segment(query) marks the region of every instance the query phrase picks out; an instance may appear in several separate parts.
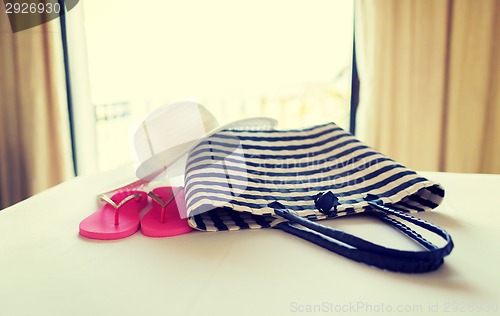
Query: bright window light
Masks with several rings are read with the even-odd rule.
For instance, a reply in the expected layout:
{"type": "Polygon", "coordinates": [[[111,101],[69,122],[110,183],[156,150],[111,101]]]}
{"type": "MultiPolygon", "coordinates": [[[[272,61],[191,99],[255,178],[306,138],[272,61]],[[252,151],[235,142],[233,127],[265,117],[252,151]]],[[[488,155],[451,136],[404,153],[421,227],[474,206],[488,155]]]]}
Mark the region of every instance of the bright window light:
{"type": "Polygon", "coordinates": [[[100,170],[114,169],[131,163],[132,157],[129,147],[129,128],[149,111],[164,104],[180,100],[194,100],[206,106],[222,124],[238,119],[254,116],[268,116],[279,120],[278,128],[296,128],[333,121],[348,130],[353,28],[353,2],[326,0],[302,1],[233,1],[225,0],[203,1],[181,1],[147,0],[137,2],[84,0],[83,5],[90,80],[91,100],[95,108],[98,164],[100,170]]]}

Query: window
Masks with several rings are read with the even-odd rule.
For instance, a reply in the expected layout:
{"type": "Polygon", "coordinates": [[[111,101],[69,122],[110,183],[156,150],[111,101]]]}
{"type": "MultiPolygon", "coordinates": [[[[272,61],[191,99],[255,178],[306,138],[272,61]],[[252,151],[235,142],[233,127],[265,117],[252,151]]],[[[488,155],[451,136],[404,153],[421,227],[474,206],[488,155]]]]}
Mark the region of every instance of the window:
{"type": "Polygon", "coordinates": [[[295,128],[333,121],[345,129],[349,128],[349,112],[353,27],[353,1],[316,0],[312,1],[233,1],[225,0],[203,1],[183,1],[147,0],[136,2],[85,0],[83,4],[91,99],[95,116],[97,167],[102,171],[130,164],[132,160],[128,136],[130,127],[148,112],[158,106],[175,101],[190,99],[203,104],[214,114],[221,124],[237,119],[254,116],[269,116],[278,119],[278,128],[295,128]]]}

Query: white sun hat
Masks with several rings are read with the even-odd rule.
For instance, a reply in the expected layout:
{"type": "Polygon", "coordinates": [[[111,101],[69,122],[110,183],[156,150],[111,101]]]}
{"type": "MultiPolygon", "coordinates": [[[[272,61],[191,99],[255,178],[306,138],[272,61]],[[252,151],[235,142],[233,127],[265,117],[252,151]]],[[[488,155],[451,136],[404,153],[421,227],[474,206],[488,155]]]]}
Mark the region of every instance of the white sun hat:
{"type": "Polygon", "coordinates": [[[239,120],[220,126],[216,119],[203,105],[190,101],[181,101],[159,107],[151,112],[137,128],[133,137],[133,143],[136,155],[140,163],[135,175],[140,179],[150,181],[162,176],[173,164],[186,158],[189,152],[205,139],[222,130],[273,130],[278,123],[275,119],[263,117],[257,117],[239,120]]]}

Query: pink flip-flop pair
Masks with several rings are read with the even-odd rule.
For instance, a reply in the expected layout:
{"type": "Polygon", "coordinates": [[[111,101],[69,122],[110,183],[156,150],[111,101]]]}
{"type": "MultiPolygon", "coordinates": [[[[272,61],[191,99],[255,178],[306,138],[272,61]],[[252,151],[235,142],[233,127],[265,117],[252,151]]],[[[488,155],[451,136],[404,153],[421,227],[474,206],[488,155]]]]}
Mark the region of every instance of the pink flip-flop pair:
{"type": "Polygon", "coordinates": [[[121,239],[132,235],[140,229],[144,235],[152,237],[166,237],[184,234],[193,230],[189,225],[186,216],[187,211],[185,201],[183,188],[163,187],[159,187],[154,189],[147,194],[142,191],[134,190],[116,193],[110,198],[104,195],[100,197],[106,204],[101,208],[81,222],[79,228],[80,235],[88,238],[106,240],[121,239]],[[140,211],[148,205],[148,194],[152,201],[152,208],[140,219],[140,211]]]}

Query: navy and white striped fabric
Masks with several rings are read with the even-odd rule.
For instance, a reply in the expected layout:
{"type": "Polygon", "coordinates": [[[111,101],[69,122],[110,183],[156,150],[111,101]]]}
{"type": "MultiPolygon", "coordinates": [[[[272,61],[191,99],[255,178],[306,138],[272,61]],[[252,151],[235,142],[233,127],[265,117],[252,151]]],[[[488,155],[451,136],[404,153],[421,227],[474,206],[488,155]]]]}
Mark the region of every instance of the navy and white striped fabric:
{"type": "Polygon", "coordinates": [[[405,212],[418,212],[430,210],[438,206],[444,197],[444,189],[437,183],[423,177],[365,145],[333,123],[329,123],[300,130],[246,131],[228,130],[217,133],[199,144],[189,155],[185,175],[185,188],[190,226],[203,231],[214,231],[267,228],[275,218],[273,209],[267,205],[276,200],[300,216],[313,220],[324,219],[328,217],[316,209],[314,201],[316,194],[330,190],[340,199],[337,211],[330,218],[362,212],[370,207],[364,198],[367,194],[377,195],[384,204],[405,212]]]}

